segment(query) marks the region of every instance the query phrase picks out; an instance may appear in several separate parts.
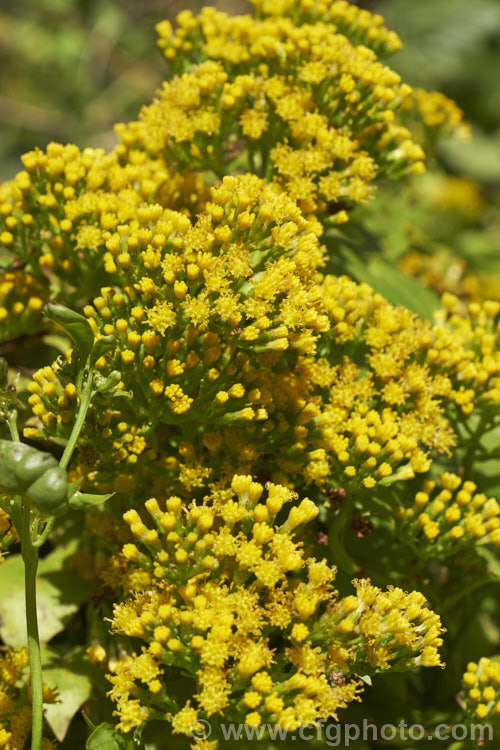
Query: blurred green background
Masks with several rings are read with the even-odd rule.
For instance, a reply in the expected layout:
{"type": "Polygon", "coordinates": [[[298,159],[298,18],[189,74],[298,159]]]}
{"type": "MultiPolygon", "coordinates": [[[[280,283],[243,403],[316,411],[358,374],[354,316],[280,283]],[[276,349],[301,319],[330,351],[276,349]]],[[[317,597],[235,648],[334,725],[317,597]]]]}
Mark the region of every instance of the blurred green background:
{"type": "Polygon", "coordinates": [[[396,30],[403,42],[403,50],[390,59],[390,63],[411,85],[441,91],[456,101],[472,126],[473,138],[469,145],[450,144],[442,150],[442,155],[452,168],[462,171],[473,179],[500,184],[500,88],[498,84],[500,73],[500,2],[496,0],[395,0],[381,0],[370,4],[383,14],[388,25],[396,30]]]}
{"type": "MultiPolygon", "coordinates": [[[[43,147],[50,141],[73,142],[81,147],[90,145],[108,147],[114,144],[113,122],[134,118],[141,106],[149,101],[166,73],[165,64],[156,48],[155,24],[166,17],[172,19],[187,3],[180,0],[0,0],[0,180],[10,179],[21,167],[18,156],[37,145],[43,147]]],[[[224,9],[231,13],[243,5],[224,2],[224,9]]],[[[195,2],[188,5],[195,11],[205,3],[195,2]]]]}

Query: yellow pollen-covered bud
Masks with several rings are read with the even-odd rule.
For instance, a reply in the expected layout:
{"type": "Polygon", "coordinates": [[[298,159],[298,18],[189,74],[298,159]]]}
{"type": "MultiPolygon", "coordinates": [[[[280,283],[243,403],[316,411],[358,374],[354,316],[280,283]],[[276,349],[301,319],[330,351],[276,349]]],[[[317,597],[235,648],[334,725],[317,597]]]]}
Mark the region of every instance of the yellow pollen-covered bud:
{"type": "Polygon", "coordinates": [[[344,618],[338,623],[337,627],[338,631],[342,634],[346,634],[351,633],[354,629],[354,622],[348,618],[344,618]]]}
{"type": "Polygon", "coordinates": [[[262,494],[263,488],[261,484],[253,482],[252,476],[235,475],[231,483],[231,487],[238,496],[239,500],[244,504],[251,503],[252,505],[256,503],[262,494]]]}
{"type": "Polygon", "coordinates": [[[188,289],[187,284],[183,281],[176,281],[174,284],[174,293],[178,300],[179,299],[184,299],[187,293],[188,289]]]}
{"type": "Polygon", "coordinates": [[[173,652],[177,652],[181,650],[182,646],[182,644],[180,640],[176,638],[172,638],[166,643],[167,649],[173,652]]]}
{"type": "MultiPolygon", "coordinates": [[[[162,643],[166,643],[170,637],[172,631],[166,626],[162,625],[155,628],[154,631],[154,638],[157,642],[162,643]]],[[[161,619],[166,619],[165,617],[161,619]]]]}
{"type": "Polygon", "coordinates": [[[124,557],[128,560],[132,561],[136,561],[139,556],[139,551],[136,545],[132,544],[125,544],[122,549],[122,553],[124,557]]]}
{"type": "Polygon", "coordinates": [[[272,689],[273,683],[271,676],[266,672],[259,672],[252,677],[251,682],[252,687],[257,691],[261,693],[268,693],[272,689]]]}
{"type": "Polygon", "coordinates": [[[302,642],[308,637],[310,632],[308,627],[303,623],[295,623],[292,628],[291,633],[291,638],[298,642],[302,642]]]}
{"type": "Polygon", "coordinates": [[[168,498],[166,502],[166,507],[171,513],[175,513],[179,512],[182,506],[182,499],[176,496],[171,496],[173,497],[168,498]]]}
{"type": "Polygon", "coordinates": [[[183,564],[187,561],[188,557],[188,553],[183,549],[180,549],[176,550],[175,555],[174,555],[176,560],[179,564],[183,564]]]}

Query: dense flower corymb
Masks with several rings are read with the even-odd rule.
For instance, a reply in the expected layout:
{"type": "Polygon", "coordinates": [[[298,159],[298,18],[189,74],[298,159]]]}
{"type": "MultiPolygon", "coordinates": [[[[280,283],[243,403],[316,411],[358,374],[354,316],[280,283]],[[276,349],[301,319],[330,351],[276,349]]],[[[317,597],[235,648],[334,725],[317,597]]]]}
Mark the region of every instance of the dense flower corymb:
{"type": "Polygon", "coordinates": [[[145,522],[135,509],[124,514],[135,541],[123,545],[121,557],[128,562],[121,579],[127,593],[122,603],[115,605],[112,630],[132,638],[141,650],[116,662],[109,677],[112,684],[111,697],[117,704],[118,728],[125,733],[149,718],[169,718],[175,731],[189,735],[192,722],[197,718],[230,719],[244,713],[247,724],[274,723],[289,730],[337,715],[337,710],[358,697],[362,684],[357,675],[410,665],[431,666],[440,665],[441,625],[438,617],[426,607],[424,595],[395,588],[383,592],[366,580],[354,581],[356,594],[339,599],[333,585],[336,571],[326,561],[308,557],[296,535],[298,528],[314,519],[319,509],[307,498],[290,507],[295,493],[284,487],[270,483],[265,490],[249,476],[234,476],[230,491],[186,505],[175,495],[162,502],[152,497],[144,504],[149,519],[145,522]],[[181,667],[192,676],[197,689],[183,707],[169,694],[164,681],[171,666],[181,667]],[[278,637],[285,640],[285,649],[274,647],[278,637]]]}

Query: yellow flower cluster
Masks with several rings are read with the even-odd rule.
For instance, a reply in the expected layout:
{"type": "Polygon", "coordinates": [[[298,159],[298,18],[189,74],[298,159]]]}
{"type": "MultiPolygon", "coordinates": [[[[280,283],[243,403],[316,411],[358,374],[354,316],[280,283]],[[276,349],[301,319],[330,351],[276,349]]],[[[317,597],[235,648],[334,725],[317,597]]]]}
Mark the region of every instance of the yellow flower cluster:
{"type": "MultiPolygon", "coordinates": [[[[325,276],[320,287],[314,281],[322,255],[315,236],[288,199],[252,175],[225,179],[219,188],[213,188],[207,211],[192,225],[186,217],[153,204],[139,209],[139,221],[107,235],[106,265],[111,279],[120,283],[105,288],[85,311],[97,336],[115,335],[116,347],[96,363],[103,377],[114,371],[122,373],[115,393],[132,394],[132,401],[104,396],[90,416],[86,430],[87,463],[98,482],[113,481],[117,465],[123,475],[152,464],[165,489],[177,481],[188,490],[230,475],[231,471],[256,471],[264,455],[274,454],[276,481],[337,482],[367,489],[428,471],[433,454],[451,452],[460,422],[499,401],[500,357],[495,319],[499,305],[491,301],[457,311],[458,299],[444,294],[444,308],[433,325],[402,307],[394,307],[365,284],[358,284],[347,277],[325,276]],[[169,425],[181,439],[176,457],[166,450],[173,437],[169,425]],[[205,427],[203,433],[193,431],[192,424],[201,419],[205,427]]],[[[46,367],[34,375],[29,402],[48,435],[65,436],[78,408],[74,384],[61,382],[67,375],[46,367]]],[[[37,433],[30,426],[25,434],[34,438],[37,433]]]]}
{"type": "Polygon", "coordinates": [[[499,344],[500,324],[497,319],[500,309],[500,302],[492,300],[466,305],[453,295],[446,293],[441,298],[444,310],[437,313],[430,347],[427,353],[426,362],[432,370],[444,370],[454,386],[446,395],[458,407],[457,412],[467,416],[474,410],[476,401],[491,405],[500,403],[500,349],[499,344]]]}
{"type": "MultiPolygon", "coordinates": [[[[9,649],[0,655],[0,749],[5,750],[20,750],[24,747],[31,730],[31,704],[27,702],[28,680],[28,653],[26,648],[18,650],[9,649]]],[[[54,692],[44,684],[43,697],[45,703],[52,703],[57,699],[54,692]]],[[[42,743],[42,750],[53,750],[54,746],[50,740],[43,738],[42,743]]]]}
{"type": "Polygon", "coordinates": [[[421,89],[414,89],[412,97],[403,103],[404,109],[414,108],[417,120],[424,125],[428,132],[438,133],[444,128],[454,133],[463,140],[468,140],[471,135],[470,126],[463,122],[463,113],[454,101],[438,91],[428,91],[421,89]]]}
{"type": "Polygon", "coordinates": [[[110,231],[134,218],[138,206],[151,201],[186,211],[197,210],[207,193],[201,176],[185,171],[182,175],[171,172],[161,157],[150,159],[144,153],[118,147],[109,153],[101,149],[86,148],[82,152],[77,146],[50,143],[45,152],[37,148],[21,157],[26,171],[19,172],[13,181],[0,185],[0,242],[29,273],[25,276],[19,271],[14,279],[8,273],[0,281],[0,323],[9,317],[38,312],[47,297],[47,274],[57,275],[67,301],[71,298],[71,293],[78,286],[78,297],[102,283],[103,257],[103,231],[110,231]],[[18,288],[15,299],[4,302],[8,295],[10,281],[18,288]]]}
{"type": "MultiPolygon", "coordinates": [[[[404,101],[411,97],[412,89],[401,81],[399,75],[378,61],[376,53],[365,45],[352,42],[328,22],[303,23],[275,15],[258,20],[249,15],[235,17],[206,6],[197,17],[185,10],[177,16],[178,27],[174,33],[169,21],[158,24],[159,46],[178,75],[164,85],[153,104],[142,109],[140,121],[116,126],[124,147],[145,149],[152,156],[163,152],[171,161],[223,175],[232,170],[231,163],[241,169],[241,150],[246,150],[250,169],[281,184],[304,212],[330,213],[331,222],[347,221],[346,209],[367,199],[378,176],[398,177],[409,171],[422,173],[425,154],[396,115],[404,101]],[[195,64],[187,68],[188,58],[195,64]]],[[[354,25],[367,26],[360,18],[354,25]]],[[[379,29],[378,18],[371,27],[379,29]]]]}
{"type": "Polygon", "coordinates": [[[467,670],[463,675],[464,702],[466,711],[473,721],[486,719],[488,722],[500,720],[500,662],[483,656],[478,663],[470,662],[467,666],[467,670]]]}
{"type": "MultiPolygon", "coordinates": [[[[319,240],[326,226],[347,221],[351,210],[370,199],[378,180],[423,172],[426,144],[448,128],[464,134],[461,111],[441,94],[413,91],[380,58],[401,47],[398,37],[384,26],[382,17],[340,0],[254,0],[255,15],[232,16],[212,8],[179,13],[175,31],[167,21],[158,24],[159,45],[174,74],[135,122],[115,126],[120,142],[111,152],[54,143],[23,155],[24,170],[0,188],[0,247],[12,267],[0,273],[0,340],[43,329],[42,305],[52,297],[86,316],[80,323],[96,346],[84,364],[74,350],[35,371],[27,389],[32,415],[24,425],[24,437],[66,443],[90,400],[69,468],[69,482],[115,496],[94,507],[95,497],[74,496],[73,505],[89,503],[78,553],[68,561],[88,583],[104,582],[103,599],[115,594],[111,636],[93,630],[87,658],[108,671],[118,730],[138,736],[147,720],[169,721],[173,733],[189,736],[195,721],[209,718],[216,733],[221,721],[237,719],[254,728],[269,723],[290,730],[328,720],[359,697],[369,674],[441,665],[442,626],[422,594],[355,578],[348,593],[335,589],[337,568],[308,552],[313,538],[347,571],[359,568],[343,531],[377,506],[381,523],[394,528],[393,484],[428,472],[436,454],[452,454],[465,478],[479,451],[481,431],[492,429],[500,400],[499,301],[465,304],[447,292],[432,323],[344,276],[322,275],[329,258],[319,240]],[[171,681],[186,676],[186,690],[172,691],[171,681]],[[305,486],[312,498],[298,499],[305,486]]],[[[457,475],[443,472],[439,486],[428,477],[409,508],[399,498],[396,525],[423,560],[451,555],[466,545],[500,543],[500,504],[457,475]]],[[[8,652],[0,658],[0,749],[22,748],[29,733],[25,652],[8,652]]],[[[464,676],[478,718],[489,716],[498,703],[494,662],[483,660],[464,676]]],[[[451,181],[441,206],[473,203],[474,191],[451,181]]],[[[0,510],[0,555],[15,540],[8,516],[0,510]]],[[[194,742],[196,750],[214,750],[216,743],[194,742]]]]}
{"type": "Polygon", "coordinates": [[[411,507],[407,508],[400,506],[396,514],[401,522],[400,532],[412,542],[420,558],[442,558],[454,555],[465,547],[480,544],[492,544],[500,547],[500,506],[495,498],[488,498],[484,493],[476,492],[478,486],[470,480],[464,481],[456,474],[445,472],[440,475],[439,485],[433,480],[429,479],[424,482],[421,490],[416,494],[411,507]]]}
{"type": "Polygon", "coordinates": [[[299,2],[295,0],[252,0],[257,17],[291,17],[295,24],[321,22],[332,24],[337,32],[343,34],[358,44],[362,44],[373,49],[381,56],[397,51],[402,47],[401,41],[395,32],[384,27],[384,18],[379,14],[375,14],[351,4],[345,0],[335,0],[331,2],[303,0],[299,2]]]}
{"type": "Polygon", "coordinates": [[[357,284],[347,277],[327,276],[323,284],[324,301],[332,323],[331,333],[324,337],[330,348],[324,353],[328,362],[339,362],[325,370],[327,390],[320,420],[324,437],[324,447],[336,457],[336,464],[347,480],[354,478],[368,488],[394,474],[393,478],[411,478],[415,472],[425,472],[431,466],[425,450],[447,451],[453,443],[453,434],[443,414],[430,373],[419,361],[430,340],[430,326],[406,309],[392,306],[366,284],[357,284]]]}
{"type": "MultiPolygon", "coordinates": [[[[245,434],[257,430],[254,443],[262,442],[273,430],[284,445],[287,433],[294,428],[287,418],[298,425],[309,418],[292,370],[299,355],[314,352],[316,339],[329,328],[316,281],[316,269],[324,260],[315,232],[316,223],[305,220],[292,200],[255,176],[226,177],[220,186],[212,188],[209,200],[194,224],[185,215],[155,204],[138,206],[135,218],[117,227],[117,231],[101,230],[105,271],[111,283],[84,309],[96,337],[114,335],[116,346],[95,364],[104,377],[115,371],[122,373],[118,389],[134,394],[133,407],[108,408],[109,395],[100,403],[107,408],[93,411],[95,422],[90,440],[96,453],[109,459],[110,447],[116,461],[137,462],[137,457],[153,445],[140,433],[148,425],[190,425],[197,421],[214,427],[197,438],[203,440],[201,450],[216,452],[224,443],[219,429],[242,426],[245,434]],[[275,402],[281,402],[275,423],[269,415],[277,410],[275,402]]],[[[34,375],[29,403],[49,434],[64,436],[74,420],[78,404],[75,387],[58,367],[44,367],[34,375]]],[[[226,444],[233,457],[240,452],[241,464],[246,464],[242,437],[226,444]]],[[[193,449],[185,445],[185,454],[188,459],[193,449]]]]}
{"type": "Polygon", "coordinates": [[[129,564],[121,578],[128,595],[114,608],[113,631],[142,642],[141,651],[118,660],[108,678],[113,685],[110,695],[117,704],[118,728],[125,733],[152,716],[166,716],[171,721],[174,733],[189,734],[194,720],[205,717],[217,722],[236,709],[251,727],[270,722],[291,730],[330,717],[356,697],[362,687],[357,675],[388,669],[396,664],[403,667],[440,665],[437,649],[442,643],[440,618],[425,606],[425,597],[417,592],[407,593],[393,587],[384,593],[366,580],[354,582],[357,594],[338,599],[333,586],[336,569],[305,554],[302,543],[296,539],[297,528],[315,519],[319,509],[307,498],[290,507],[295,494],[285,487],[268,483],[266,490],[249,476],[235,475],[230,489],[185,506],[179,497],[171,496],[160,504],[155,497],[146,501],[147,521],[134,509],[123,514],[135,540],[124,545],[120,556],[129,564]],[[196,682],[193,696],[181,707],[175,704],[165,683],[168,667],[181,667],[196,682]],[[278,638],[287,644],[285,649],[274,648],[278,638]]]}
{"type": "Polygon", "coordinates": [[[39,324],[42,306],[48,297],[47,292],[33,276],[22,271],[0,271],[0,342],[8,340],[20,335],[33,332],[39,324]]]}
{"type": "Polygon", "coordinates": [[[5,554],[11,545],[19,541],[17,533],[8,514],[2,509],[1,504],[2,497],[0,494],[0,564],[3,562],[5,554]]]}
{"type": "Polygon", "coordinates": [[[500,363],[495,317],[498,311],[498,303],[490,301],[451,314],[459,301],[449,295],[443,297],[444,308],[434,324],[419,318],[405,308],[392,306],[366,284],[358,284],[347,277],[327,276],[323,282],[323,300],[332,325],[317,348],[325,358],[305,363],[310,381],[316,384],[321,395],[322,405],[314,420],[321,430],[322,439],[314,443],[315,447],[324,449],[332,465],[324,467],[325,475],[342,473],[347,481],[355,477],[355,482],[369,488],[377,483],[412,478],[416,472],[426,472],[430,466],[429,451],[448,453],[455,444],[457,425],[476,409],[480,413],[498,400],[498,379],[500,363]]]}
{"type": "Polygon", "coordinates": [[[351,635],[352,646],[333,642],[330,647],[330,656],[345,668],[360,659],[372,669],[379,670],[388,669],[398,661],[400,666],[411,663],[416,666],[443,666],[438,651],[442,643],[441,635],[443,631],[439,616],[427,608],[424,595],[416,591],[408,593],[399,588],[390,586],[385,593],[371,584],[369,579],[354,580],[356,595],[347,596],[327,608],[326,622],[333,627],[329,634],[334,637],[340,633],[351,635]]]}

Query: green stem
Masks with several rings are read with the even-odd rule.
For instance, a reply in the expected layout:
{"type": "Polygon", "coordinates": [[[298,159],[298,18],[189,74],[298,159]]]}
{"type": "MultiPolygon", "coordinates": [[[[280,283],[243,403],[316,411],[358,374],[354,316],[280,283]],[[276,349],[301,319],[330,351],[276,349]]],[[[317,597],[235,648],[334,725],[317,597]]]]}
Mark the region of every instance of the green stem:
{"type": "Polygon", "coordinates": [[[80,405],[76,420],[73,426],[71,434],[60,461],[60,467],[66,470],[76,445],[77,441],[84,424],[85,419],[90,403],[92,395],[92,370],[88,374],[88,380],[82,392],[80,405]]]}
{"type": "Polygon", "coordinates": [[[346,551],[344,541],[344,536],[345,526],[349,512],[352,508],[352,501],[346,497],[343,502],[336,517],[334,519],[329,529],[328,534],[330,538],[330,546],[336,562],[339,568],[348,574],[352,574],[355,569],[355,564],[346,551]]]}
{"type": "Polygon", "coordinates": [[[465,476],[469,478],[476,458],[476,454],[480,449],[480,439],[487,430],[486,429],[490,417],[485,411],[481,416],[476,429],[468,442],[468,446],[462,462],[465,476]]]}
{"type": "Polygon", "coordinates": [[[21,541],[21,548],[25,569],[25,594],[27,633],[32,699],[32,723],[31,750],[41,750],[42,744],[43,702],[43,691],[42,668],[38,628],[36,596],[36,579],[38,563],[38,550],[32,543],[30,524],[31,516],[31,509],[29,503],[25,501],[23,505],[23,519],[21,541]]]}
{"type": "Polygon", "coordinates": [[[17,410],[9,414],[7,421],[12,440],[19,443],[20,439],[17,423],[17,410]]]}

